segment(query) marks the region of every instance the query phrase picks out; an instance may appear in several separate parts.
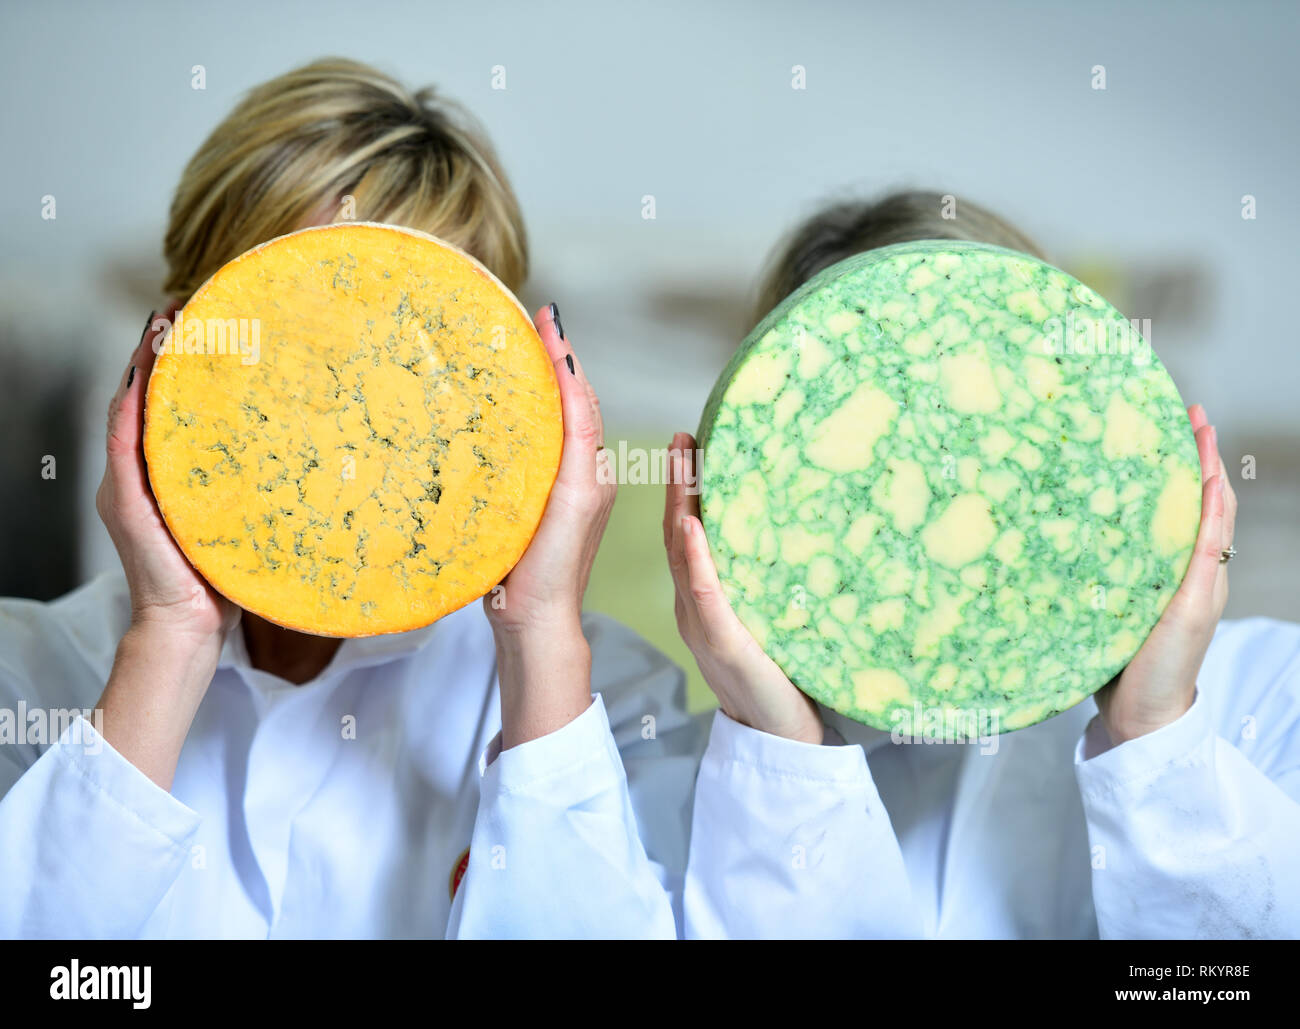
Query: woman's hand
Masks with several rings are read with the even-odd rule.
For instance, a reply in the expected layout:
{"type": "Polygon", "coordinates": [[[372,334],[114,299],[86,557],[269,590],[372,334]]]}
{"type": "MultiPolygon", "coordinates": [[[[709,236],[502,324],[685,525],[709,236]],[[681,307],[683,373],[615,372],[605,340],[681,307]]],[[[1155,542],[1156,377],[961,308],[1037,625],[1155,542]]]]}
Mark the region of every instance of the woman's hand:
{"type": "Polygon", "coordinates": [[[152,314],[109,407],[106,448],[106,469],[96,496],[97,511],[117,549],[130,590],[133,627],[154,627],[192,640],[197,646],[220,638],[224,629],[238,617],[238,609],[211,589],[189,563],[169,533],[149,486],[142,443],[145,397],[156,354],[154,349],[169,328],[178,306],[174,304],[164,312],[152,314]]]}
{"type": "Polygon", "coordinates": [[[664,541],[676,590],[675,610],[678,629],[725,713],[734,720],[769,734],[816,744],[823,742],[824,730],[816,704],[796,687],[761,649],[733,612],[722,590],[700,519],[698,494],[687,492],[686,483],[699,483],[694,463],[697,442],[688,433],[675,434],[669,452],[669,482],[665,496],[664,541]]]}
{"type": "Polygon", "coordinates": [[[149,486],[142,445],[144,398],[156,354],[153,348],[169,327],[178,305],[174,304],[160,316],[152,315],[123,375],[108,411],[106,470],[96,497],[96,507],[118,552],[130,591],[131,624],[118,646],[114,666],[101,701],[104,737],[124,756],[163,788],[169,790],[182,744],[217,665],[224,631],[238,621],[239,609],[213,591],[189,563],[167,530],[149,486]]]}
{"type": "Polygon", "coordinates": [[[562,403],[564,439],[559,469],[540,525],[527,550],[502,583],[502,590],[489,593],[483,603],[495,634],[502,705],[502,746],[508,748],[562,728],[590,706],[590,650],[581,629],[582,602],[595,558],[618,490],[610,476],[597,475],[603,461],[603,429],[598,400],[562,330],[554,304],[538,311],[534,321],[554,366],[562,403]]]}
{"type": "Polygon", "coordinates": [[[1183,581],[1145,643],[1121,674],[1095,694],[1102,722],[1112,743],[1116,745],[1159,729],[1182,716],[1194,702],[1198,672],[1228,598],[1228,571],[1220,555],[1232,545],[1238,503],[1217,448],[1217,433],[1199,404],[1188,409],[1196,439],[1202,471],[1203,489],[1201,521],[1194,551],[1183,581]]]}

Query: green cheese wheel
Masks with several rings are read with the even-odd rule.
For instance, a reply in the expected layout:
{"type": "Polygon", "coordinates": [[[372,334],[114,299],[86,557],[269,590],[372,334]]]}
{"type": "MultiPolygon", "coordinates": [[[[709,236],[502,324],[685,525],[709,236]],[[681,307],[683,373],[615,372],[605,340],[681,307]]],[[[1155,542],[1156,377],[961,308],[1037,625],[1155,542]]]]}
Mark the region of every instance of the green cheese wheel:
{"type": "Polygon", "coordinates": [[[770,313],[743,342],[712,391],[699,431],[701,515],[724,589],[743,625],[801,690],[851,719],[910,737],[968,738],[1028,726],[1079,703],[1111,679],[1136,653],[1182,580],[1198,532],[1201,475],[1194,436],[1178,391],[1136,325],[1072,276],[1026,255],[983,244],[924,240],[855,255],[817,275],[770,313]]]}

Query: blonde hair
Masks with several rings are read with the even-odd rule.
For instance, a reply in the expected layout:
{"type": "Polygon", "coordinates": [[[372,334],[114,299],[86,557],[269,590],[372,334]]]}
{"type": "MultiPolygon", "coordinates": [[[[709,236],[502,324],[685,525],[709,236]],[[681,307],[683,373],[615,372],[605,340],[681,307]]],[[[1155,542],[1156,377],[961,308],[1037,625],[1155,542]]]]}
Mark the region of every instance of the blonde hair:
{"type": "Polygon", "coordinates": [[[760,285],[753,321],[755,325],[792,292],[823,269],[855,254],[897,243],[931,239],[942,239],[989,243],[1045,259],[1034,242],[1008,222],[987,209],[964,198],[953,203],[955,217],[944,218],[947,197],[937,191],[907,190],[892,193],[872,203],[846,202],[827,207],[796,227],[778,246],[760,285]]]}
{"type": "Polygon", "coordinates": [[[431,87],[412,93],[395,80],[359,62],[327,57],[289,72],[254,88],[210,135],[187,165],[173,199],[163,250],[169,268],[164,287],[168,295],[186,301],[219,267],[262,242],[313,223],[338,220],[377,221],[417,228],[451,242],[476,257],[515,292],[528,276],[527,238],[518,203],[484,134],[460,107],[437,96],[431,87]],[[354,210],[343,208],[344,196],[353,198],[354,210]]]}

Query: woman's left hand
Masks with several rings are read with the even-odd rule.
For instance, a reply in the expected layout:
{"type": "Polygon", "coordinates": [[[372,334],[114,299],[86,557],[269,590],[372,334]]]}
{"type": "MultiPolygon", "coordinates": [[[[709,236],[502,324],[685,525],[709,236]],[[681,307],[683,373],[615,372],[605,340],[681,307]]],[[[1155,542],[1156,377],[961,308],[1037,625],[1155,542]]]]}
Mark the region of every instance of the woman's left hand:
{"type": "Polygon", "coordinates": [[[560,465],[542,520],[525,553],[500,586],[484,597],[484,606],[495,633],[502,707],[502,747],[508,748],[562,728],[590,706],[590,650],[581,629],[582,602],[596,555],[618,490],[611,477],[598,475],[604,433],[598,400],[562,330],[554,304],[538,311],[534,321],[555,369],[563,409],[564,437],[560,465]]]}
{"type": "Polygon", "coordinates": [[[1199,404],[1187,410],[1195,433],[1202,471],[1203,488],[1201,522],[1193,553],[1182,582],[1150,636],[1120,675],[1095,695],[1103,724],[1113,745],[1150,733],[1178,719],[1189,709],[1195,699],[1197,675],[1228,598],[1228,571],[1220,556],[1232,545],[1238,503],[1217,448],[1217,433],[1199,404]]]}

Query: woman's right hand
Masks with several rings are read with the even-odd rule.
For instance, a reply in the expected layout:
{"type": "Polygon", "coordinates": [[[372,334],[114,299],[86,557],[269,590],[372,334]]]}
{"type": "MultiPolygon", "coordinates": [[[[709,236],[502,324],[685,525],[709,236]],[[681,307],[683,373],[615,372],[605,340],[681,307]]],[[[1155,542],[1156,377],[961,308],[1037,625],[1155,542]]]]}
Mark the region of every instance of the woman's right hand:
{"type": "Polygon", "coordinates": [[[173,303],[166,311],[152,313],[109,407],[105,472],[96,496],[97,511],[117,549],[130,590],[133,627],[149,627],[184,637],[199,645],[218,639],[238,619],[239,609],[216,593],[192,567],[167,530],[149,485],[142,444],[144,401],[155,357],[155,347],[168,329],[179,306],[173,303]]]}
{"type": "Polygon", "coordinates": [[[131,594],[131,624],[119,643],[108,682],[98,704],[103,736],[114,749],[162,788],[169,791],[182,748],[198,708],[216,670],[225,630],[236,625],[241,610],[214,592],[189,563],[169,533],[149,487],[142,445],[144,399],[155,356],[154,345],[169,328],[178,306],[174,304],[161,315],[152,316],[109,405],[105,472],[95,504],[118,552],[131,594]]]}
{"type": "Polygon", "coordinates": [[[734,720],[768,734],[815,744],[823,743],[824,728],[815,702],[800,691],[763,651],[732,610],[719,581],[699,515],[698,493],[688,493],[686,482],[698,483],[694,462],[697,442],[687,433],[677,433],[669,450],[669,474],[663,526],[665,547],[676,590],[675,610],[678,629],[725,713],[734,720]]]}

